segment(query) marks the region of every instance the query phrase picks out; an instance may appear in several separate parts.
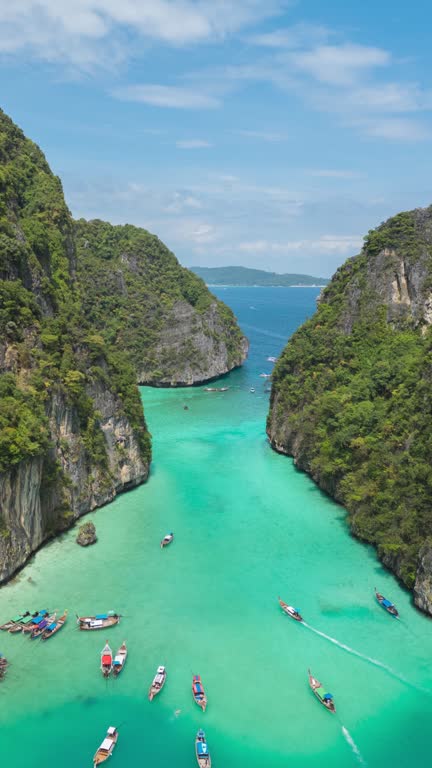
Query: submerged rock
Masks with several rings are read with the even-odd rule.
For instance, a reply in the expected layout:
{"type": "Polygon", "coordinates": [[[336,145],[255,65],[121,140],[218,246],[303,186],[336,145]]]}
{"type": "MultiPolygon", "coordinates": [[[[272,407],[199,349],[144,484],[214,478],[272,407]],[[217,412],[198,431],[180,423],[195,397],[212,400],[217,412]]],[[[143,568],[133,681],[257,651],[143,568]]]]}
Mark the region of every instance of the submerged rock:
{"type": "Polygon", "coordinates": [[[84,547],[96,543],[97,539],[95,525],[91,522],[86,522],[80,526],[76,540],[78,544],[84,547]]]}

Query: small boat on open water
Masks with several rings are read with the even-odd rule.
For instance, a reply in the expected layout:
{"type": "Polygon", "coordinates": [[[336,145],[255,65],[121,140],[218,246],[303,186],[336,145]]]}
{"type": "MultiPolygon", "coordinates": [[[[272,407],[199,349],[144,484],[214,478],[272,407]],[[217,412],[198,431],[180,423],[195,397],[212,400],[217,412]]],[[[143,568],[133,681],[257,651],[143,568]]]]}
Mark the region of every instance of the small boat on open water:
{"type": "Polygon", "coordinates": [[[35,627],[31,631],[30,635],[30,639],[36,639],[42,635],[46,628],[52,624],[56,619],[56,611],[50,616],[46,617],[35,627]]]}
{"type": "Polygon", "coordinates": [[[38,615],[32,618],[32,620],[26,623],[22,622],[23,626],[22,630],[24,634],[28,633],[32,633],[34,629],[37,629],[43,621],[45,621],[48,614],[48,610],[41,610],[38,615]]]}
{"type": "Polygon", "coordinates": [[[104,677],[108,677],[113,669],[113,653],[107,641],[101,653],[101,665],[100,665],[102,673],[104,677]]]}
{"type": "Polygon", "coordinates": [[[378,602],[389,614],[398,619],[399,615],[395,605],[388,600],[381,594],[375,589],[375,595],[378,602]]]}
{"type": "Polygon", "coordinates": [[[68,612],[66,609],[64,613],[57,621],[53,621],[44,631],[41,636],[41,639],[45,641],[53,636],[62,629],[67,619],[68,612]]]}
{"type": "Polygon", "coordinates": [[[205,387],[205,391],[208,392],[224,392],[229,390],[229,387],[225,386],[227,387],[205,387]]]}
{"type": "Polygon", "coordinates": [[[80,630],[85,630],[90,631],[104,629],[118,624],[120,620],[120,615],[112,611],[106,613],[88,617],[77,617],[77,623],[80,630]]]}
{"type": "Polygon", "coordinates": [[[155,695],[157,695],[162,689],[166,681],[166,668],[162,665],[158,667],[157,672],[153,680],[149,690],[149,700],[152,701],[155,695]]]}
{"type": "Polygon", "coordinates": [[[202,682],[200,675],[194,675],[192,679],[192,691],[194,700],[204,713],[207,705],[207,699],[202,682]]]}
{"type": "MultiPolygon", "coordinates": [[[[29,611],[26,612],[15,617],[6,622],[0,626],[0,630],[6,631],[10,631],[13,627],[19,625],[21,621],[31,615],[29,611]]],[[[33,614],[36,615],[38,614],[33,614]]]]}
{"type": "Polygon", "coordinates": [[[44,616],[48,613],[47,609],[42,611],[38,611],[33,614],[29,614],[20,621],[15,624],[9,629],[9,633],[19,633],[25,631],[29,631],[36,626],[35,621],[40,615],[44,616]]]}
{"type": "Polygon", "coordinates": [[[114,658],[113,667],[113,673],[116,678],[120,673],[124,667],[126,660],[128,651],[127,653],[126,641],[124,641],[118,650],[114,658]]]}
{"type": "Polygon", "coordinates": [[[102,743],[97,751],[94,756],[93,761],[94,768],[109,758],[112,754],[117,742],[118,738],[118,730],[114,727],[109,727],[106,735],[102,743]]]}
{"type": "Polygon", "coordinates": [[[312,690],[316,697],[325,708],[332,713],[336,713],[336,708],[334,702],[332,693],[327,693],[322,685],[311,673],[310,669],[308,670],[309,680],[309,684],[312,690]]]}
{"type": "Polygon", "coordinates": [[[207,744],[205,732],[201,728],[197,733],[195,743],[196,756],[199,768],[211,768],[211,758],[207,744]]]}
{"type": "Polygon", "coordinates": [[[161,541],[160,543],[160,547],[163,548],[167,546],[172,542],[174,538],[174,534],[171,532],[165,536],[161,541]]]}
{"type": "Polygon", "coordinates": [[[279,597],[278,598],[279,604],[284,613],[285,613],[289,616],[297,621],[302,622],[303,618],[298,611],[293,607],[287,604],[279,597]]]}
{"type": "Polygon", "coordinates": [[[4,676],[5,676],[8,663],[7,659],[2,655],[4,654],[0,654],[0,680],[3,680],[4,676]]]}

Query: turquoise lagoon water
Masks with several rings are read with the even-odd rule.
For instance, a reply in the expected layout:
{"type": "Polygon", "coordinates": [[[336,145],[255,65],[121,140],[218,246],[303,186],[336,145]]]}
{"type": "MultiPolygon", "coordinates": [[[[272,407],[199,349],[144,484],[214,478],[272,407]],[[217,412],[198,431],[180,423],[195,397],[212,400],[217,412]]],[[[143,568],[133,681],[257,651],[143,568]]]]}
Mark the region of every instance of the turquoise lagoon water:
{"type": "Polygon", "coordinates": [[[23,608],[68,608],[72,617],[62,632],[46,644],[1,632],[0,649],[12,661],[5,681],[0,687],[0,735],[3,761],[10,768],[59,764],[64,768],[91,766],[92,756],[110,723],[120,728],[119,742],[110,765],[115,768],[139,765],[155,768],[194,766],[194,733],[202,725],[207,733],[215,768],[263,768],[367,765],[371,767],[430,766],[430,720],[432,713],[432,623],[413,608],[409,596],[377,562],[374,552],[349,537],[343,509],[326,498],[289,460],[272,452],[264,436],[268,397],[260,373],[272,370],[265,357],[278,354],[288,336],[314,309],[317,289],[218,289],[219,296],[232,306],[252,343],[248,364],[225,379],[229,392],[210,394],[203,387],[170,391],[142,389],[147,419],[154,438],[154,463],[148,484],[118,498],[114,503],[88,516],[97,524],[98,544],[89,550],[77,547],[73,530],[40,551],[14,582],[0,590],[0,619],[5,620],[23,608]],[[104,681],[99,670],[100,652],[106,638],[115,649],[126,639],[131,653],[120,679],[104,681]],[[73,615],[100,612],[111,608],[125,614],[120,626],[101,633],[79,633],[73,615]],[[308,666],[336,696],[336,717],[321,708],[307,686],[308,666]],[[210,700],[204,716],[191,699],[191,674],[201,674],[210,700]],[[167,665],[167,682],[162,694],[149,704],[147,688],[159,663],[167,665]],[[392,620],[373,600],[374,585],[399,605],[401,621],[392,620]],[[277,595],[300,608],[309,626],[300,625],[280,613],[277,595]],[[159,540],[171,528],[177,536],[172,546],[161,552],[159,540]]]}

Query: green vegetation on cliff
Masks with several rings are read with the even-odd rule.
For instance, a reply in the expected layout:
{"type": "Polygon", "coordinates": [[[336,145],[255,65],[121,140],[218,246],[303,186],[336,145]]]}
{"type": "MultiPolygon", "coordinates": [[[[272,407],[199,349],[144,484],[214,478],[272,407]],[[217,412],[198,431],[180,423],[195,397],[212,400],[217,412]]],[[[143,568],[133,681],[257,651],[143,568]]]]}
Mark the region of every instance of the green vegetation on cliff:
{"type": "Polygon", "coordinates": [[[362,253],[344,264],[323,292],[316,314],[294,334],[275,367],[270,411],[267,428],[273,446],[294,456],[299,467],[308,471],[323,488],[347,507],[353,532],[363,539],[376,545],[381,559],[411,588],[415,582],[420,547],[432,536],[432,399],[432,345],[430,293],[432,274],[432,212],[431,208],[398,215],[368,235],[362,253]]]}
{"type": "Polygon", "coordinates": [[[91,221],[79,220],[75,224],[78,264],[78,275],[82,290],[84,313],[108,342],[128,351],[138,373],[139,381],[157,383],[162,380],[185,382],[184,368],[190,369],[192,380],[204,379],[223,372],[242,362],[242,350],[243,338],[232,311],[210,293],[201,279],[180,265],[176,258],[158,238],[145,230],[131,225],[117,226],[98,220],[91,221]],[[225,345],[219,371],[205,375],[213,351],[202,343],[202,336],[212,337],[215,358],[218,354],[217,343],[225,345]],[[164,345],[163,340],[171,324],[174,336],[180,335],[181,329],[176,315],[177,311],[186,312],[189,323],[185,327],[184,337],[164,345]]]}
{"type": "Polygon", "coordinates": [[[263,287],[268,286],[282,287],[305,286],[323,286],[328,283],[328,279],[293,273],[282,274],[238,266],[214,267],[191,267],[192,271],[204,280],[206,284],[217,286],[238,286],[242,287],[253,286],[259,286],[263,287]]]}
{"type": "Polygon", "coordinates": [[[64,200],[60,180],[52,174],[42,153],[4,113],[0,111],[0,449],[0,471],[6,470],[27,458],[44,454],[49,444],[48,405],[54,395],[61,396],[77,409],[82,437],[90,459],[106,469],[106,453],[98,415],[88,391],[96,381],[110,381],[110,390],[119,397],[119,404],[133,427],[144,459],[150,460],[150,441],[143,419],[142,406],[134,379],[134,372],[124,354],[106,345],[102,337],[96,335],[83,309],[82,298],[74,277],[75,257],[73,223],[64,200]]]}

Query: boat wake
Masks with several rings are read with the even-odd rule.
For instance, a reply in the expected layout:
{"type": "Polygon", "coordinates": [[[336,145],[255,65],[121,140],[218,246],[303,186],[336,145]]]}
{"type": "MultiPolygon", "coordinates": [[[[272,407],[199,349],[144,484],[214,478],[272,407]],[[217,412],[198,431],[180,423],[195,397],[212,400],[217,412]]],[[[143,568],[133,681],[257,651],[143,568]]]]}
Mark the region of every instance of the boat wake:
{"type": "Polygon", "coordinates": [[[389,675],[410,687],[420,691],[428,695],[432,695],[432,692],[427,689],[423,688],[412,683],[391,667],[376,659],[368,656],[360,652],[330,636],[318,630],[305,622],[303,622],[303,625],[316,634],[322,637],[347,652],[361,659],[370,664],[387,672],[389,675]]]}
{"type": "Polygon", "coordinates": [[[356,758],[360,765],[365,766],[367,765],[360,751],[350,733],[346,727],[342,725],[342,732],[346,741],[351,748],[356,758]]]}

